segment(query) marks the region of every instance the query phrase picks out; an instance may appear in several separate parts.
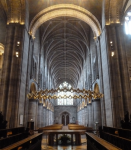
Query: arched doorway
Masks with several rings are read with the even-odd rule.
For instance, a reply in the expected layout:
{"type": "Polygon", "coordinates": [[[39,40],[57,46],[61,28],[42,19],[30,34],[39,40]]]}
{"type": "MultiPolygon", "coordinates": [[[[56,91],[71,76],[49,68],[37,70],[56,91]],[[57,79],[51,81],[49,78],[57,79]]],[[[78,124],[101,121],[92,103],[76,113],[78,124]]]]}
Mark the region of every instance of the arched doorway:
{"type": "Polygon", "coordinates": [[[62,124],[65,125],[65,115],[62,115],[62,124]]]}
{"type": "Polygon", "coordinates": [[[69,124],[69,113],[67,112],[63,112],[61,115],[61,123],[65,126],[69,124]]]}
{"type": "Polygon", "coordinates": [[[67,113],[66,118],[66,125],[70,124],[69,123],[69,115],[67,113]]]}

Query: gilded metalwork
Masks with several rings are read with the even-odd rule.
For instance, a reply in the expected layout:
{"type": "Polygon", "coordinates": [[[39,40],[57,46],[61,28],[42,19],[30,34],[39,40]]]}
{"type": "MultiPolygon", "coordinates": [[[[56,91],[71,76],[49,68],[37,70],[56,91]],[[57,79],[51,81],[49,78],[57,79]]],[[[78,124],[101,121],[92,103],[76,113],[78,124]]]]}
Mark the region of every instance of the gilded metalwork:
{"type": "Polygon", "coordinates": [[[64,88],[62,88],[64,89],[56,88],[58,89],[54,89],[48,90],[49,89],[37,91],[30,93],[27,95],[28,99],[37,99],[41,100],[42,99],[46,100],[49,99],[49,100],[54,99],[68,99],[66,98],[73,99],[71,98],[76,99],[86,99],[88,98],[89,100],[94,99],[102,98],[103,96],[103,94],[99,93],[94,92],[96,91],[84,90],[86,89],[80,90],[79,88],[77,89],[70,88],[72,89],[64,88]],[[73,95],[73,96],[70,95],[66,96],[68,95],[60,96],[62,95],[57,96],[56,93],[61,92],[65,92],[65,91],[69,92],[73,91],[72,92],[78,93],[73,95]]]}

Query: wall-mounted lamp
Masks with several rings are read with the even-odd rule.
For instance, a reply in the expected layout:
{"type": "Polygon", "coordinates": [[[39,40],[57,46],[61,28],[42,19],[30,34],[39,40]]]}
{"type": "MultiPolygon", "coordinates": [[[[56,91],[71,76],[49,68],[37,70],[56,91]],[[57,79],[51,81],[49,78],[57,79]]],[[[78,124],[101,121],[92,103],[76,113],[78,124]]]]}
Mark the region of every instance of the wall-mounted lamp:
{"type": "Polygon", "coordinates": [[[115,52],[111,52],[111,53],[112,58],[115,54],[115,52]]]}
{"type": "Polygon", "coordinates": [[[20,44],[19,40],[18,42],[17,40],[17,46],[21,45],[20,44]]]}
{"type": "Polygon", "coordinates": [[[110,46],[112,51],[114,48],[113,43],[114,42],[110,41],[110,46]]]}
{"type": "Polygon", "coordinates": [[[16,52],[16,57],[19,57],[19,52],[16,52]]]}

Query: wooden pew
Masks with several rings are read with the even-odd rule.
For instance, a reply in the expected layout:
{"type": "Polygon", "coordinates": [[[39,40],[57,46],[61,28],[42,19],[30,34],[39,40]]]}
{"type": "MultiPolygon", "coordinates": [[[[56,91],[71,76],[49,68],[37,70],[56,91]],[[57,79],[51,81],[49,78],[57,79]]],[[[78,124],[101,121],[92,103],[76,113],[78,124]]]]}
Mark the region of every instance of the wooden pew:
{"type": "Polygon", "coordinates": [[[94,130],[90,127],[85,127],[81,126],[83,127],[79,126],[69,126],[69,128],[68,126],[69,130],[86,130],[88,132],[92,132],[94,130]]]}
{"type": "Polygon", "coordinates": [[[100,138],[92,133],[87,133],[86,131],[87,143],[87,150],[123,150],[115,146],[110,143],[109,143],[106,141],[100,138]]]}
{"type": "Polygon", "coordinates": [[[100,133],[100,137],[111,143],[124,150],[131,150],[131,140],[125,138],[115,135],[107,133],[108,132],[101,131],[100,133]]]}
{"type": "Polygon", "coordinates": [[[40,134],[35,134],[31,136],[29,136],[29,137],[24,139],[9,146],[2,149],[0,150],[41,150],[41,143],[42,137],[42,133],[38,133],[40,134]]]}
{"type": "Polygon", "coordinates": [[[72,124],[68,124],[68,127],[84,127],[84,125],[72,124]]]}
{"type": "Polygon", "coordinates": [[[129,139],[131,139],[131,130],[128,129],[116,128],[103,126],[103,131],[108,133],[116,135],[115,132],[116,131],[118,131],[118,135],[121,137],[129,139]]]}
{"type": "Polygon", "coordinates": [[[1,139],[0,140],[0,149],[12,144],[21,140],[25,138],[27,138],[27,134],[25,133],[21,133],[13,135],[12,136],[1,139]]]}
{"type": "Polygon", "coordinates": [[[8,134],[9,135],[13,135],[17,134],[22,133],[26,130],[25,129],[24,127],[16,127],[18,128],[5,129],[0,130],[0,138],[6,138],[8,134]]]}
{"type": "Polygon", "coordinates": [[[43,132],[45,130],[61,130],[63,126],[62,124],[57,124],[53,125],[40,128],[38,130],[39,133],[43,132]]]}
{"type": "Polygon", "coordinates": [[[52,127],[52,126],[56,127],[60,126],[58,127],[63,127],[63,124],[52,124],[54,125],[46,126],[47,127],[52,127]]]}

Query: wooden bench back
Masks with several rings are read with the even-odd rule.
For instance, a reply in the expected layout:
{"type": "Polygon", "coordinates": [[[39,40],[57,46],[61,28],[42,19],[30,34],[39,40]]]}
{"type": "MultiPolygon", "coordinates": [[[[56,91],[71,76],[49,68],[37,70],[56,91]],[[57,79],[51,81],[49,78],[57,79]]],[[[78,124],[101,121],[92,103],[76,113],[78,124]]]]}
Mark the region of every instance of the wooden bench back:
{"type": "Polygon", "coordinates": [[[109,142],[124,150],[131,150],[131,140],[125,138],[115,135],[102,131],[100,133],[100,137],[109,142]]]}
{"type": "Polygon", "coordinates": [[[69,123],[68,127],[85,127],[82,125],[70,124],[69,123]]]}
{"type": "Polygon", "coordinates": [[[114,145],[113,145],[110,143],[100,138],[92,133],[86,133],[87,141],[87,150],[123,150],[119,148],[114,145]]]}
{"type": "Polygon", "coordinates": [[[9,146],[2,149],[0,150],[28,150],[26,149],[31,150],[40,150],[41,148],[41,146],[42,134],[35,134],[33,135],[28,137],[24,139],[9,146]]]}
{"type": "Polygon", "coordinates": [[[103,131],[108,133],[116,135],[114,134],[116,134],[116,130],[117,131],[119,136],[124,138],[131,139],[131,130],[127,129],[118,128],[110,127],[103,126],[103,131]]]}
{"type": "Polygon", "coordinates": [[[18,133],[20,134],[12,135],[12,136],[0,139],[0,149],[1,149],[7,146],[19,141],[22,140],[27,137],[27,134],[23,133],[18,133]]]}
{"type": "Polygon", "coordinates": [[[89,132],[93,131],[94,130],[90,127],[80,127],[74,126],[76,127],[69,127],[69,130],[85,130],[89,132]]]}
{"type": "Polygon", "coordinates": [[[40,128],[38,130],[39,133],[44,131],[45,130],[61,130],[63,126],[64,125],[59,124],[57,125],[53,125],[40,128]]]}
{"type": "Polygon", "coordinates": [[[23,133],[25,129],[24,127],[18,127],[18,128],[4,129],[0,130],[0,138],[3,137],[5,138],[6,137],[10,134],[11,135],[20,134],[18,133],[23,133]]]}

